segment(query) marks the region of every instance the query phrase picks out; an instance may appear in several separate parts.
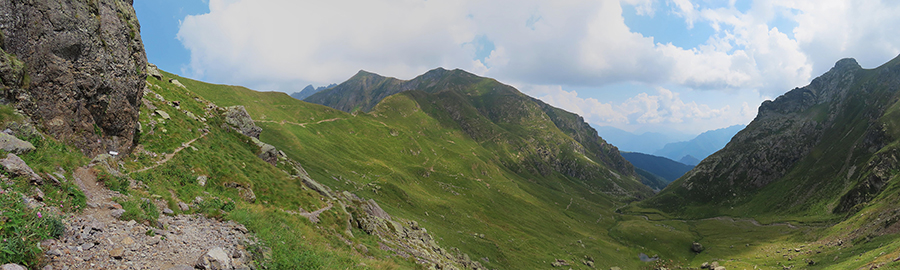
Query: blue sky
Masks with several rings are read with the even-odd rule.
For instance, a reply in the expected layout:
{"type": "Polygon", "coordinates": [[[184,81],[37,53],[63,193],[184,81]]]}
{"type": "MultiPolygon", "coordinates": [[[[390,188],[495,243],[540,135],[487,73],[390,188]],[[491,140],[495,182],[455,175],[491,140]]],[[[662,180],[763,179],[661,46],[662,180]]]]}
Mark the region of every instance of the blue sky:
{"type": "Polygon", "coordinates": [[[477,1],[363,0],[301,1],[285,0],[136,0],[134,5],[142,26],[142,34],[149,60],[165,70],[209,82],[242,85],[259,90],[294,92],[309,84],[320,86],[344,81],[360,69],[407,80],[436,67],[459,68],[512,85],[551,104],[579,114],[594,125],[611,126],[630,131],[697,133],[752,121],[759,103],[806,84],[845,57],[854,57],[866,68],[876,67],[900,54],[900,38],[894,25],[900,25],[900,1],[736,0],[562,0],[554,1],[520,0],[477,1]]]}

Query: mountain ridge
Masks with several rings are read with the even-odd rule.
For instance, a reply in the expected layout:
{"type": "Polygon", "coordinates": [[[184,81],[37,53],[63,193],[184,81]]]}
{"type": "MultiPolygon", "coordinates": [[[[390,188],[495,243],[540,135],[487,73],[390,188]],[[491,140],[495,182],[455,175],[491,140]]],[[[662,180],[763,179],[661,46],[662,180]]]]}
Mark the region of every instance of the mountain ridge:
{"type": "Polygon", "coordinates": [[[497,139],[500,134],[543,133],[542,129],[551,128],[561,131],[576,142],[569,151],[555,145],[566,144],[561,141],[550,144],[540,143],[536,145],[528,141],[534,141],[533,137],[506,138],[506,143],[519,141],[513,145],[532,145],[518,148],[527,154],[525,163],[537,173],[547,175],[551,169],[581,178],[596,177],[600,172],[592,169],[593,173],[587,173],[586,169],[593,166],[553,158],[567,151],[589,156],[589,160],[610,166],[620,175],[635,176],[633,168],[619,153],[617,148],[607,143],[579,116],[554,107],[493,79],[480,77],[459,69],[449,70],[437,67],[408,81],[383,76],[362,70],[343,83],[309,97],[305,101],[317,103],[348,112],[371,110],[370,105],[379,102],[389,96],[403,92],[414,92],[410,96],[422,103],[437,102],[433,100],[421,100],[435,98],[441,101],[442,109],[474,139],[483,143],[497,139]],[[426,94],[416,94],[416,90],[426,94]],[[536,152],[528,148],[539,149],[536,152]],[[478,116],[471,118],[464,115],[478,116]]]}
{"type": "Polygon", "coordinates": [[[759,214],[770,213],[812,213],[827,219],[860,209],[870,200],[879,194],[893,176],[893,143],[898,137],[897,130],[890,128],[897,124],[888,108],[896,108],[900,89],[899,57],[874,69],[862,69],[854,59],[846,58],[836,62],[833,68],[804,87],[791,90],[773,101],[766,101],[760,106],[758,116],[743,130],[739,132],[725,148],[705,159],[696,167],[652,199],[642,204],[690,216],[706,216],[729,213],[759,214]],[[733,207],[733,211],[723,210],[723,206],[733,207]]]}

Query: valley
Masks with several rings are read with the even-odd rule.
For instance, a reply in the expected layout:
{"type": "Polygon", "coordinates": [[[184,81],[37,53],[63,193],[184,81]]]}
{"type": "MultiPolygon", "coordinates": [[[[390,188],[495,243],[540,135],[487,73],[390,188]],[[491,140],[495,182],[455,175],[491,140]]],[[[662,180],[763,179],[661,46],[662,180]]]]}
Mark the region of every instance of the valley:
{"type": "Polygon", "coordinates": [[[147,61],[132,0],[0,2],[0,155],[0,261],[5,269],[646,269],[900,269],[900,56],[870,70],[847,57],[809,84],[762,103],[753,122],[689,136],[637,135],[607,127],[601,129],[632,148],[660,155],[625,152],[599,134],[583,116],[558,108],[503,82],[459,69],[434,68],[407,81],[362,70],[342,83],[316,88],[311,85],[294,95],[205,82],[162,70],[147,61]]]}

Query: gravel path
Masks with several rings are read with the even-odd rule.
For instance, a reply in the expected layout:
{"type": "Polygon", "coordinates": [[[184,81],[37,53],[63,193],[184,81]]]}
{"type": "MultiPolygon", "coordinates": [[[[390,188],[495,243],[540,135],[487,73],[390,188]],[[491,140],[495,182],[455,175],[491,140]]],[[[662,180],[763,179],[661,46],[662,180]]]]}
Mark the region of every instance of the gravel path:
{"type": "Polygon", "coordinates": [[[76,183],[84,192],[88,200],[88,208],[79,214],[68,216],[64,221],[66,228],[65,235],[57,240],[47,240],[40,243],[49,261],[44,270],[57,269],[193,269],[200,258],[210,250],[218,247],[224,250],[230,265],[229,269],[252,269],[249,264],[251,260],[248,246],[257,242],[244,226],[231,221],[224,222],[196,215],[160,216],[157,226],[129,221],[119,220],[113,217],[113,212],[121,212],[122,206],[112,201],[112,198],[123,196],[115,192],[109,191],[97,182],[95,172],[89,167],[83,167],[76,170],[74,174],[76,183]]]}

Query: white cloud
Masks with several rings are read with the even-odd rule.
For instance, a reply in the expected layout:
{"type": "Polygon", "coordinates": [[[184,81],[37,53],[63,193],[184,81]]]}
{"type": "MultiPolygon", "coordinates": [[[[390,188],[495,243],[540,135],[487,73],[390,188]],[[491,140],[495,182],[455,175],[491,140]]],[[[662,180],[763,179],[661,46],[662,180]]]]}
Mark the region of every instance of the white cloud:
{"type": "Polygon", "coordinates": [[[665,6],[653,0],[632,0],[490,1],[470,1],[370,0],[366,1],[210,0],[210,13],[184,18],[178,37],[192,53],[191,74],[199,78],[236,83],[305,81],[322,83],[341,82],[361,68],[385,75],[409,78],[439,66],[468,69],[482,75],[537,84],[556,84],[598,86],[619,82],[674,83],[701,89],[724,89],[761,88],[765,92],[778,93],[806,83],[813,75],[824,71],[839,58],[858,55],[863,63],[880,63],[900,52],[900,37],[885,25],[896,25],[900,5],[875,1],[851,4],[844,1],[756,1],[746,14],[732,7],[705,8],[702,1],[666,0],[665,6]],[[689,27],[699,23],[708,23],[718,31],[705,45],[689,49],[656,42],[653,38],[632,32],[624,22],[621,5],[633,5],[639,14],[651,16],[662,7],[684,18],[689,27]],[[474,61],[475,49],[470,43],[478,36],[487,36],[496,46],[484,62],[474,61]],[[796,29],[778,29],[767,25],[779,15],[798,22],[796,29]]]}
{"type": "MultiPolygon", "coordinates": [[[[795,0],[779,1],[756,0],[746,12],[737,11],[732,0],[724,7],[717,1],[677,0],[500,0],[496,1],[346,0],[322,1],[266,0],[210,0],[210,13],[183,19],[178,37],[191,52],[191,64],[186,75],[221,83],[239,84],[273,90],[294,91],[308,82],[321,85],[342,81],[361,69],[406,80],[435,67],[460,68],[506,82],[513,81],[528,85],[556,85],[598,88],[624,82],[739,94],[751,91],[754,99],[777,96],[792,88],[803,85],[832,66],[841,57],[856,57],[864,67],[872,67],[900,54],[900,37],[892,26],[900,24],[900,2],[892,1],[795,0]],[[685,20],[687,28],[707,24],[716,31],[704,44],[691,48],[682,48],[633,31],[625,24],[622,5],[631,5],[640,16],[678,15],[685,20]],[[474,41],[479,37],[492,43],[494,47],[483,60],[478,60],[474,41]],[[785,20],[789,26],[775,24],[785,20]]],[[[691,122],[700,119],[743,119],[744,105],[737,103],[709,106],[681,100],[677,93],[636,94],[629,103],[613,104],[592,98],[583,98],[555,87],[554,94],[544,98],[599,122],[638,124],[691,122]]]]}
{"type": "Polygon", "coordinates": [[[756,116],[755,109],[763,99],[751,98],[759,93],[741,97],[743,101],[725,104],[718,108],[713,108],[706,104],[699,104],[695,102],[685,102],[679,93],[660,87],[655,88],[656,94],[640,93],[619,103],[607,102],[602,102],[596,99],[579,97],[577,91],[564,91],[561,86],[547,85],[524,85],[520,87],[524,92],[538,97],[549,104],[583,116],[587,122],[599,125],[607,125],[626,130],[633,130],[646,125],[654,125],[662,128],[658,130],[674,129],[680,132],[697,133],[708,130],[738,124],[746,124],[756,116]],[[748,102],[754,103],[752,108],[748,102]]]}

